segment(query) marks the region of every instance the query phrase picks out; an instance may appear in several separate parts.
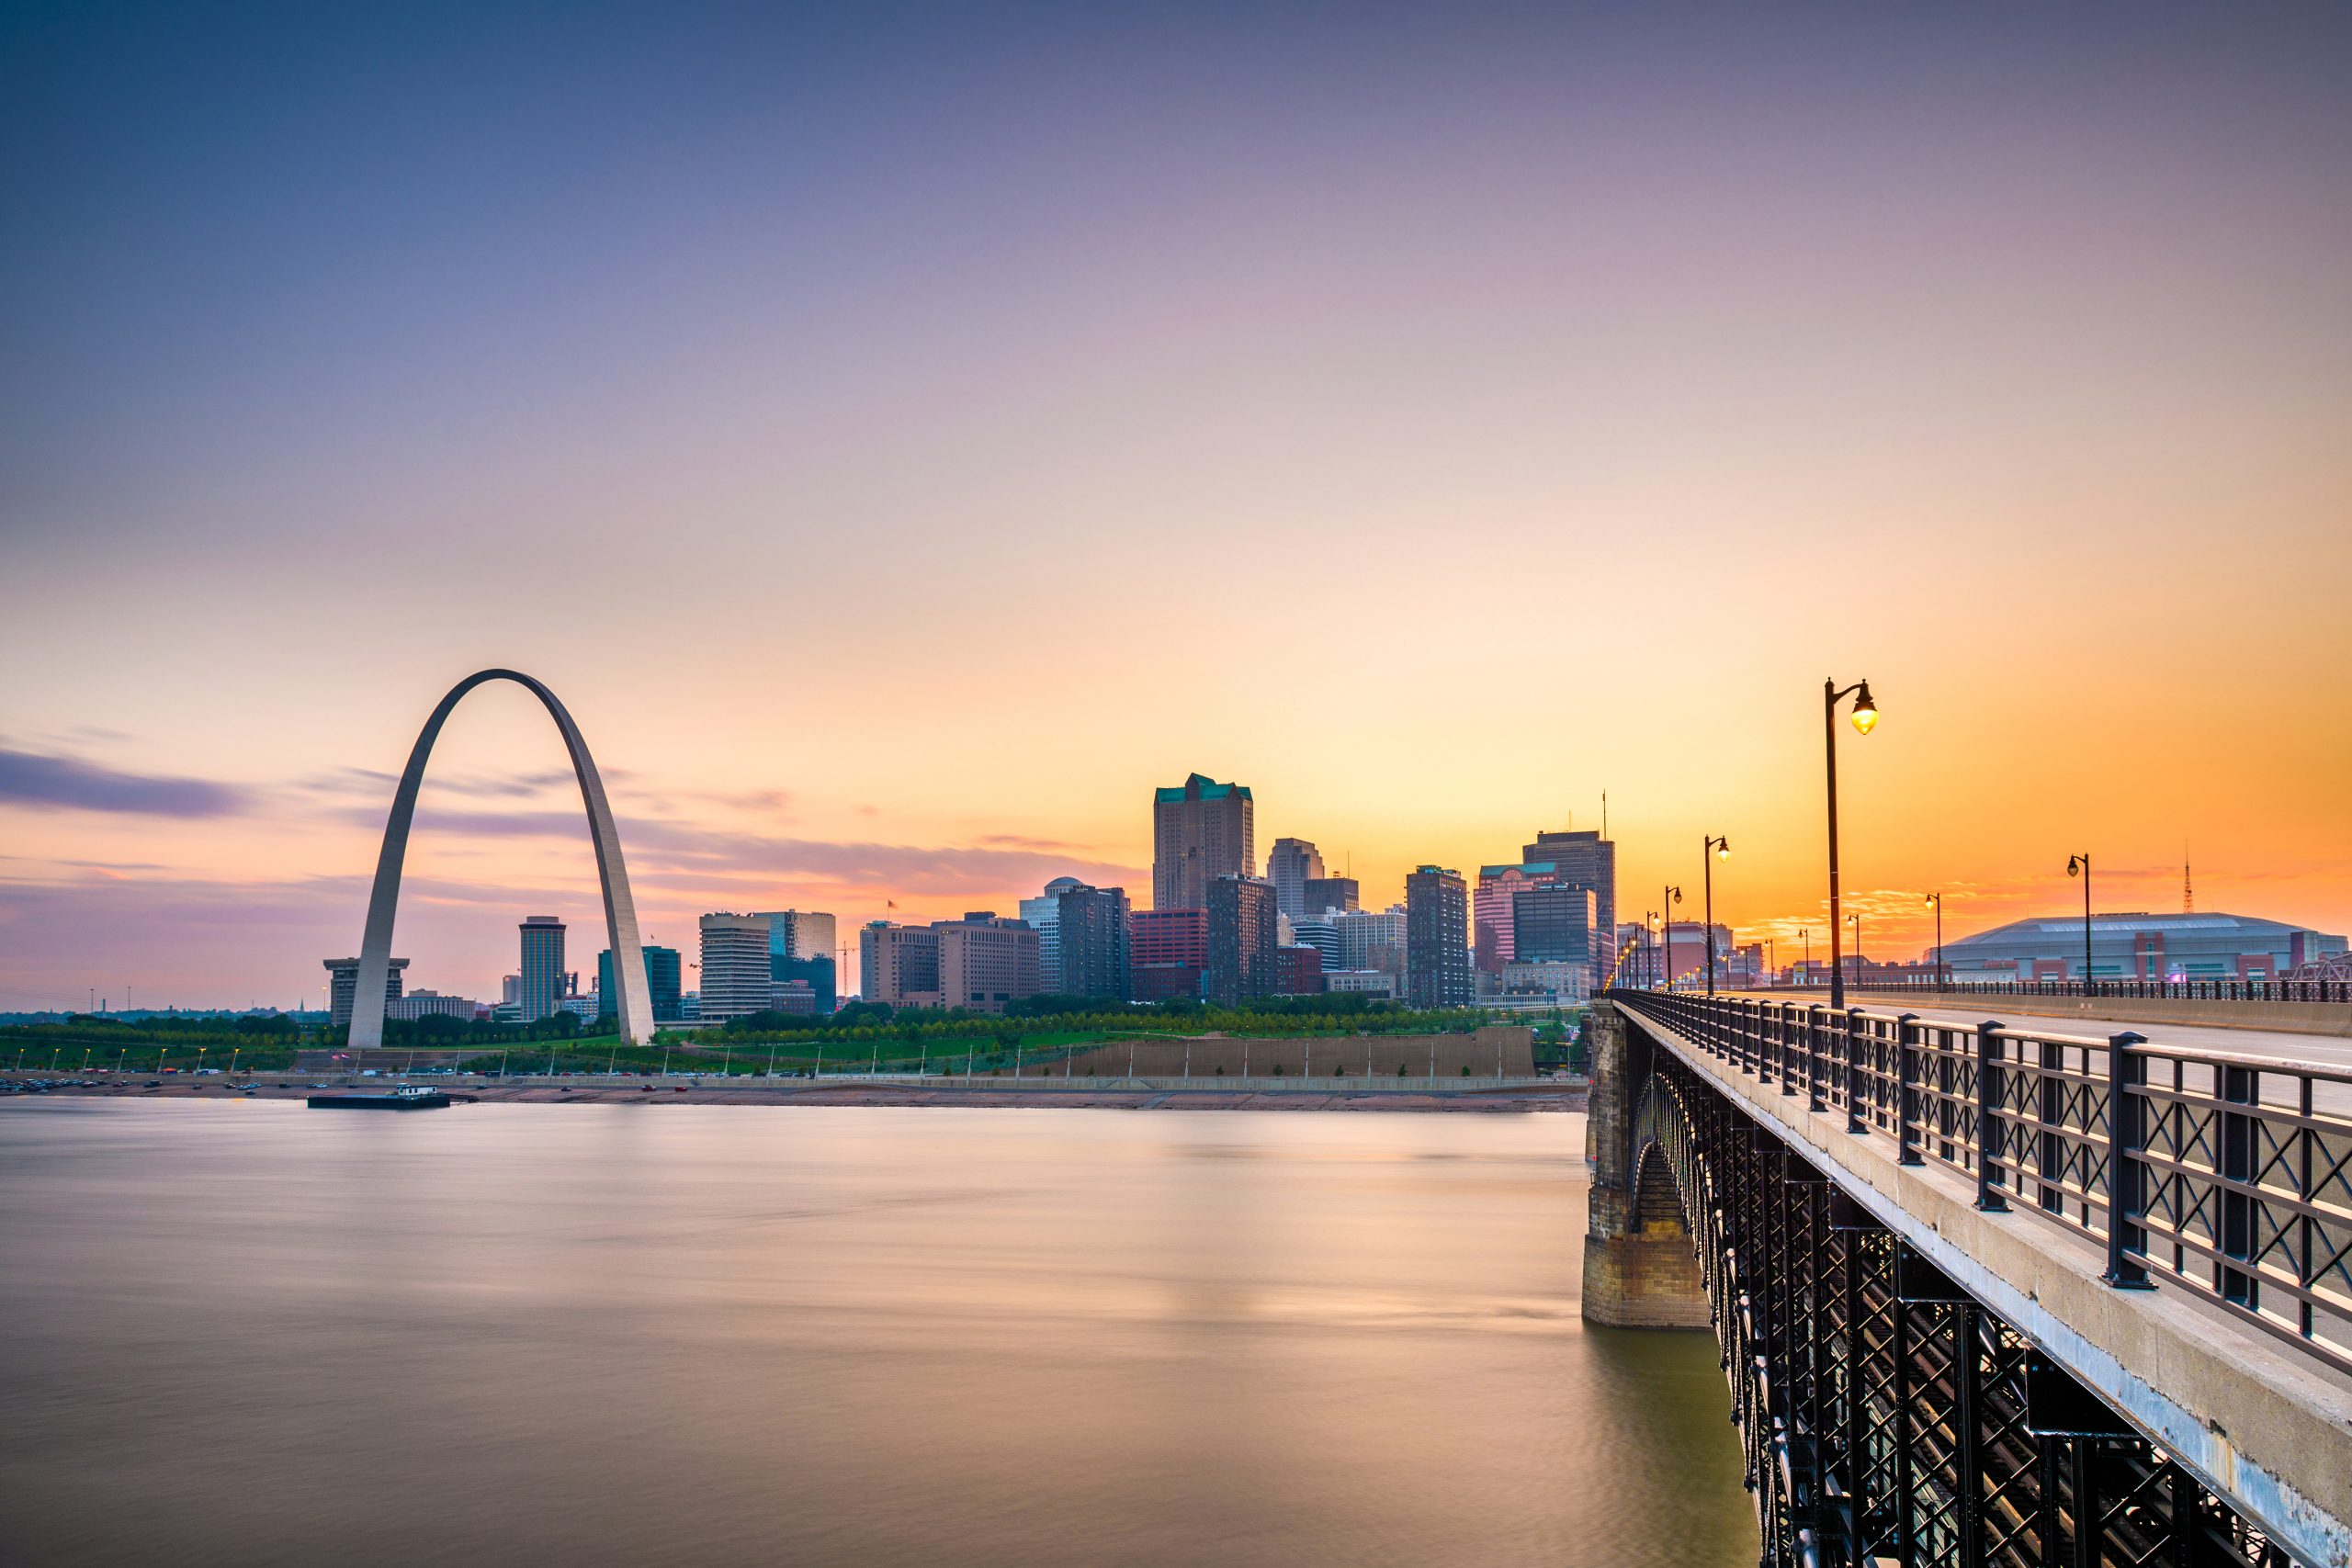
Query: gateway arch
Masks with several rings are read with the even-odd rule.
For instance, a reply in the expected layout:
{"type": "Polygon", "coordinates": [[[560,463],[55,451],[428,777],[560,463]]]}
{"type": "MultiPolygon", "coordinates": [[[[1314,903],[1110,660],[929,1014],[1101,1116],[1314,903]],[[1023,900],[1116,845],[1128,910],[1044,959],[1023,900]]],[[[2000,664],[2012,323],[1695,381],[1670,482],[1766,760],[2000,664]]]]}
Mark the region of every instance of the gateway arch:
{"type": "Polygon", "coordinates": [[[356,976],[347,1042],[354,1048],[380,1046],[394,919],[402,866],[417,795],[434,742],[451,711],[474,688],[491,681],[511,681],[528,689],[547,708],[564,740],[581,788],[597,861],[617,996],[607,998],[625,1039],[635,1043],[651,1040],[653,1027],[640,937],[618,836],[603,784],[578,726],[558,698],[539,681],[514,671],[491,668],[469,676],[449,690],[424,725],[400,779],[386,829],[373,884],[356,976]]]}

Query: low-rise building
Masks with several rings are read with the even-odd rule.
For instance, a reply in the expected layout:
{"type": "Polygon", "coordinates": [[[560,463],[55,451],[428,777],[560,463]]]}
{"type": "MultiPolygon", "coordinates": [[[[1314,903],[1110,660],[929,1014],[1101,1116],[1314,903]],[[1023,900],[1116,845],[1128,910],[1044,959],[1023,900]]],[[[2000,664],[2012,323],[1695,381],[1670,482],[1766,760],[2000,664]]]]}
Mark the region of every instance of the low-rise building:
{"type": "Polygon", "coordinates": [[[420,988],[387,1000],[385,1013],[387,1020],[414,1021],[428,1016],[443,1016],[472,1021],[481,1005],[471,998],[444,995],[428,988],[420,988]]]}
{"type": "Polygon", "coordinates": [[[1276,954],[1276,995],[1299,996],[1318,994],[1324,991],[1321,953],[1316,947],[1303,945],[1285,945],[1278,949],[1276,954]]]}
{"type": "Polygon", "coordinates": [[[1322,977],[1324,989],[1329,993],[1357,995],[1381,999],[1395,999],[1398,994],[1396,976],[1387,971],[1370,969],[1327,971],[1322,977]]]}
{"type": "Polygon", "coordinates": [[[939,939],[934,929],[876,919],[860,929],[860,956],[863,999],[899,1008],[940,1006],[939,939]]]}

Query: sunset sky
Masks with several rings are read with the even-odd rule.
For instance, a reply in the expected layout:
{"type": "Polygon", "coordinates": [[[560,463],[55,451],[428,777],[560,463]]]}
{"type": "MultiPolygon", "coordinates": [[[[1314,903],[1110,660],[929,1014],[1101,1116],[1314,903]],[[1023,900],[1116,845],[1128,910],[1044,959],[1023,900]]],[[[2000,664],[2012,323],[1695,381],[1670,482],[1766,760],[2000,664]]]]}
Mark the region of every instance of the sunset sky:
{"type": "MultiPolygon", "coordinates": [[[[2185,850],[2203,908],[2352,929],[2352,10],[2338,6],[1760,8],[864,8],[801,17],[646,7],[28,7],[0,24],[0,1005],[320,1003],[323,958],[356,951],[390,778],[440,694],[485,665],[534,672],[568,701],[608,775],[649,938],[689,948],[702,910],[820,907],[842,921],[1001,909],[1061,873],[1149,893],[1149,790],[1197,770],[1254,787],[1259,839],[1308,837],[1385,905],[1413,863],[1505,861],[1539,828],[1599,827],[1604,789],[1629,919],[1675,879],[1696,906],[1702,835],[1728,834],[1715,912],[1786,961],[1824,917],[1821,679],[1871,679],[1884,722],[1840,740],[1848,882],[1872,957],[1916,956],[1929,939],[1924,890],[1950,890],[1950,934],[2077,906],[2067,855],[2092,852],[2103,909],[2177,909],[2185,850]]],[[[515,687],[470,697],[435,753],[395,943],[412,984],[494,999],[524,914],[567,916],[577,968],[605,944],[587,839],[554,729],[515,687]]]]}

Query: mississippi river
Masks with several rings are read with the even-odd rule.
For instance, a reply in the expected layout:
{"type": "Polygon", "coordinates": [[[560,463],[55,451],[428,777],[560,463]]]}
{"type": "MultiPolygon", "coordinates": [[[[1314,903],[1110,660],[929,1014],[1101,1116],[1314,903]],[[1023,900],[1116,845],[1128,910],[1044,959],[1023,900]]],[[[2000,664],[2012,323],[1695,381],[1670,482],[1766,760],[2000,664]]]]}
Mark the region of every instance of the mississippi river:
{"type": "Polygon", "coordinates": [[[1581,1116],[481,1105],[401,1114],[311,1111],[291,1102],[133,1103],[47,1100],[0,1107],[0,1562],[46,1563],[1162,1565],[1751,1564],[1757,1545],[1714,1346],[1705,1336],[1589,1330],[1576,1314],[1586,1187],[1581,1116]]]}

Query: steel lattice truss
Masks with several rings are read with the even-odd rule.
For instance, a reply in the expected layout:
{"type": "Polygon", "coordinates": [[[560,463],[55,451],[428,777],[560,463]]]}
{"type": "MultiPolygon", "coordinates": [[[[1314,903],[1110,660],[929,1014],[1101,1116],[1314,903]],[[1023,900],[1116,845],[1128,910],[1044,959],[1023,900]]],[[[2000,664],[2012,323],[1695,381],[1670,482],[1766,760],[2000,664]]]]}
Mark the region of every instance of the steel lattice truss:
{"type": "Polygon", "coordinates": [[[1691,1070],[1661,1052],[1634,1118],[1635,1160],[1664,1157],[1682,1197],[1716,1328],[1769,1568],[1891,1562],[1923,1568],[2045,1564],[2081,1568],[2144,1564],[2283,1568],[2292,1561],[2156,1447],[1691,1070]]]}

